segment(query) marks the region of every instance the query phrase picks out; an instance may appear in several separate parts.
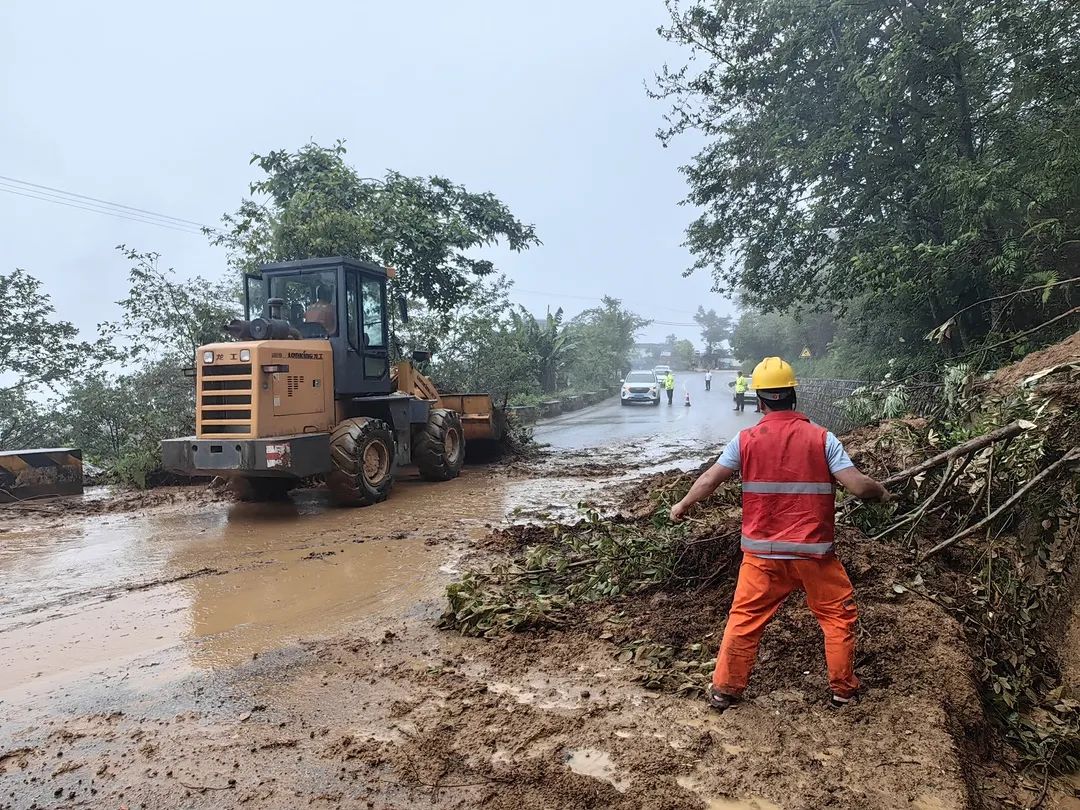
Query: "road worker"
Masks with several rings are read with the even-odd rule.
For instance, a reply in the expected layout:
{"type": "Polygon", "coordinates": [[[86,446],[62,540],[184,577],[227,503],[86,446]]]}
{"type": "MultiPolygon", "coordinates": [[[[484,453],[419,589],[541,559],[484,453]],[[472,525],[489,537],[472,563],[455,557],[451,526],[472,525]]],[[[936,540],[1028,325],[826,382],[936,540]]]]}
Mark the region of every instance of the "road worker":
{"type": "Polygon", "coordinates": [[[705,385],[705,389],[707,392],[711,390],[712,375],[712,371],[711,367],[706,370],[704,379],[705,385]]]}
{"type": "Polygon", "coordinates": [[[855,697],[860,683],[854,671],[856,609],[852,586],[840,561],[834,555],[835,486],[837,482],[860,499],[887,501],[892,497],[882,485],[857,470],[837,438],[796,410],[796,381],[792,366],[778,357],[766,357],[753,371],[752,384],[765,414],[755,426],[744,429],[728,443],[717,463],[699,477],[685,497],[671,508],[671,521],[682,521],[692,505],[709,496],[718,486],[741,471],[743,492],[742,539],[743,561],[709,692],[709,705],[721,712],[737,703],[747,685],[763,631],[790,592],[805,590],[808,604],[823,630],[832,706],[841,709],[855,697]]]}
{"type": "Polygon", "coordinates": [[[733,384],[735,397],[735,406],[734,410],[741,413],[745,407],[745,397],[748,386],[748,382],[740,369],[733,384]]]}
{"type": "Polygon", "coordinates": [[[675,379],[672,372],[669,370],[665,376],[663,382],[667,397],[668,404],[671,405],[673,402],[673,395],[675,384],[675,379]]]}

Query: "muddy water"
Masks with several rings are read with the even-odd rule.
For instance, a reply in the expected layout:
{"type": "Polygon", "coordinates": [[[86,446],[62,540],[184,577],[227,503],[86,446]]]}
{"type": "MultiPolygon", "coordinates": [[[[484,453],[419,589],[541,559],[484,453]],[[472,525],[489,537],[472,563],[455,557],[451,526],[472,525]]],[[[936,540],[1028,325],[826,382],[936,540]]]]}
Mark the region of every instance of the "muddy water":
{"type": "MultiPolygon", "coordinates": [[[[275,504],[199,503],[166,506],[128,515],[83,516],[48,522],[6,522],[0,545],[0,656],[5,664],[0,700],[15,701],[49,692],[90,674],[123,671],[132,678],[168,678],[196,670],[230,666],[296,640],[331,635],[357,619],[409,615],[423,598],[429,598],[453,569],[455,541],[484,533],[484,525],[504,515],[510,492],[493,487],[488,473],[468,471],[460,479],[439,485],[403,479],[388,502],[362,510],[333,509],[318,490],[297,493],[291,502],[275,504]]],[[[518,504],[542,494],[523,481],[516,495],[518,504]]]]}

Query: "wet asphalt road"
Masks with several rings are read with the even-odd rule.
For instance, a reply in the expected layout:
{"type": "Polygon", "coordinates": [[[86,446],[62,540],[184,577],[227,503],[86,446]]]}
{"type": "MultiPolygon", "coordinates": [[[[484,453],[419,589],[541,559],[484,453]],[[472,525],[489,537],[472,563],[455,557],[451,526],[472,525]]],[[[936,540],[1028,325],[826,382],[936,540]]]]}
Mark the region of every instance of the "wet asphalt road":
{"type": "Polygon", "coordinates": [[[733,411],[733,393],[728,384],[734,380],[735,372],[714,372],[711,392],[704,391],[704,373],[681,373],[676,375],[674,403],[669,407],[663,394],[660,406],[637,403],[623,407],[618,396],[606,400],[598,405],[539,422],[533,430],[537,441],[557,449],[572,449],[607,446],[639,439],[680,440],[696,437],[703,446],[714,445],[730,438],[743,428],[755,423],[758,417],[754,412],[753,399],[748,399],[746,411],[740,414],[733,411]],[[684,405],[687,390],[690,395],[691,407],[684,405]]]}
{"type": "MultiPolygon", "coordinates": [[[[602,482],[552,476],[501,480],[494,485],[490,469],[469,467],[458,480],[433,485],[403,473],[389,501],[361,510],[332,509],[320,490],[305,490],[276,505],[164,496],[156,507],[112,514],[78,513],[4,520],[0,557],[0,659],[6,662],[0,682],[0,728],[13,704],[40,706],[70,693],[73,699],[108,694],[121,679],[130,689],[150,678],[164,681],[194,672],[227,668],[302,638],[321,637],[382,615],[399,617],[439,590],[454,570],[453,553],[439,549],[440,538],[484,536],[492,524],[523,508],[550,512],[575,504],[588,487],[602,482]]],[[[717,445],[757,418],[752,412],[732,413],[731,373],[717,373],[710,393],[704,391],[703,374],[678,374],[674,404],[621,406],[619,397],[536,425],[535,436],[558,451],[597,448],[638,463],[678,463],[672,452],[696,464],[717,445]],[[692,407],[683,405],[688,390],[692,407]]],[[[106,491],[91,491],[84,498],[110,497],[106,491]]]]}

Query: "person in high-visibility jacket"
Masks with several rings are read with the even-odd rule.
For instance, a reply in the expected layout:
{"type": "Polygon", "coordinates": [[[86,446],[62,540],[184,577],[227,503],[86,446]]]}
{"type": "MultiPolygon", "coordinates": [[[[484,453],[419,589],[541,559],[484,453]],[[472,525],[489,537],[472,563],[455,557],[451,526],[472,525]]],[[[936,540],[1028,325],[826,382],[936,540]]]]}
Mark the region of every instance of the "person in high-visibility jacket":
{"type": "Polygon", "coordinates": [[[741,413],[745,407],[745,397],[748,387],[748,382],[740,369],[734,382],[735,404],[734,410],[741,413]]]}
{"type": "Polygon", "coordinates": [[[741,472],[743,506],[741,548],[744,556],[709,692],[709,704],[721,712],[737,703],[748,683],[761,635],[789,593],[805,590],[808,605],[823,629],[832,707],[843,707],[855,697],[860,684],[854,670],[856,610],[852,585],[834,550],[835,483],[861,499],[887,501],[892,497],[882,485],[857,470],[836,437],[796,410],[796,380],[792,367],[778,357],[768,357],[753,370],[752,384],[765,414],[755,426],[744,429],[728,443],[716,464],[698,478],[685,497],[670,509],[671,521],[683,521],[690,507],[708,496],[721,484],[741,472]]]}
{"type": "Polygon", "coordinates": [[[664,378],[663,382],[667,397],[668,404],[671,405],[673,402],[673,393],[675,385],[675,379],[672,372],[669,370],[664,378]]]}

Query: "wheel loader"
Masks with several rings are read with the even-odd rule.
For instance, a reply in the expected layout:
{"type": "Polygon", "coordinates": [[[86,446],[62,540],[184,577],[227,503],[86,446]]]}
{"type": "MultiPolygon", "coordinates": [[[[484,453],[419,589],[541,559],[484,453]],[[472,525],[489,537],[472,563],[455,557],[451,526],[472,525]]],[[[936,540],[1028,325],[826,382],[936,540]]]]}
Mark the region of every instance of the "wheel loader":
{"type": "MultiPolygon", "coordinates": [[[[414,462],[424,480],[443,481],[457,477],[464,461],[466,441],[501,439],[504,421],[488,394],[443,394],[415,365],[431,356],[417,351],[412,360],[390,364],[386,290],[389,270],[367,262],[340,257],[268,264],[244,279],[245,320],[235,320],[226,327],[233,340],[200,346],[195,357],[196,436],[162,441],[164,467],[187,475],[224,476],[242,500],[278,499],[305,477],[322,475],[335,501],[353,507],[373,504],[387,498],[398,468],[414,462]]],[[[400,301],[402,319],[407,319],[404,301],[400,301]]]]}

